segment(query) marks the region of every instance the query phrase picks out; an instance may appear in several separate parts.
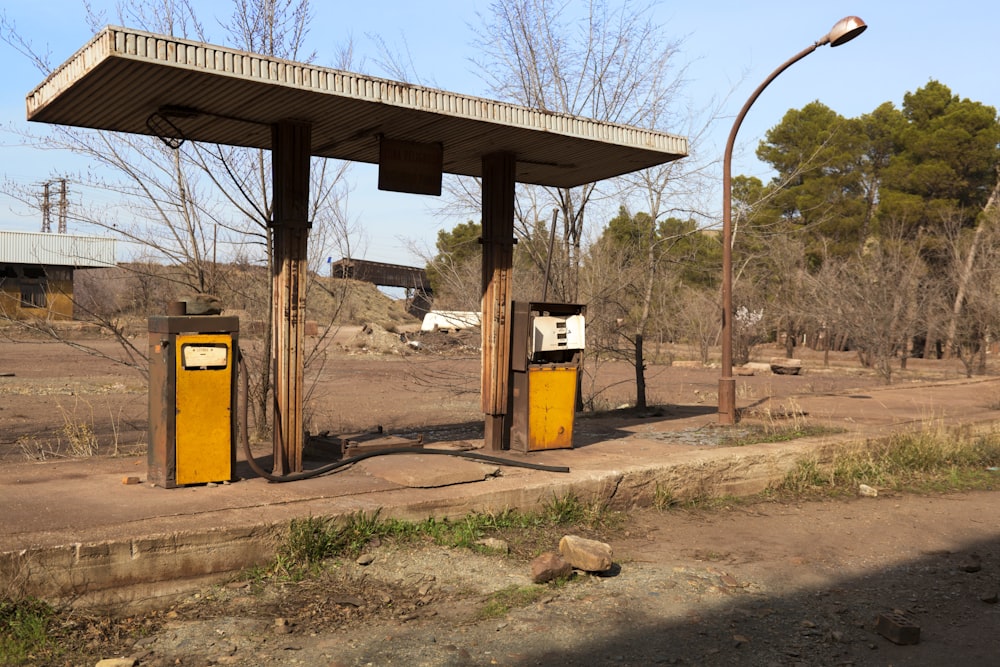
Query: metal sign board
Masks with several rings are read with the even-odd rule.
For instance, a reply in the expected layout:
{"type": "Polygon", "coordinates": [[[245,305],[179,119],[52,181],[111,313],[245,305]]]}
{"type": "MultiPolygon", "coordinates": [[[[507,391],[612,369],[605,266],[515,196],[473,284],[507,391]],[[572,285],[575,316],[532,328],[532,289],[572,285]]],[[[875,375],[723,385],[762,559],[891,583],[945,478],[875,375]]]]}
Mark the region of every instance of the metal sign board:
{"type": "Polygon", "coordinates": [[[379,149],[379,170],[378,189],[382,190],[439,196],[441,192],[443,165],[443,146],[439,143],[424,143],[381,138],[379,149]]]}

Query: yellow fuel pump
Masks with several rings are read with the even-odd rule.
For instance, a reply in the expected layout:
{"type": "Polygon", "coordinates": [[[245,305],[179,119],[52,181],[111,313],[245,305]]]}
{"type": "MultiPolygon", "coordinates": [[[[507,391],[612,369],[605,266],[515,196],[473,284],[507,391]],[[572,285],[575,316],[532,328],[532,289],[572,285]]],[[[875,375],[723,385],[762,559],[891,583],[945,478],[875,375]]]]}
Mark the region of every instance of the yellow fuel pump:
{"type": "Polygon", "coordinates": [[[550,449],[571,448],[583,351],[585,346],[585,305],[514,301],[512,306],[511,379],[511,401],[512,409],[510,449],[523,452],[550,449]]]}
{"type": "Polygon", "coordinates": [[[166,488],[188,485],[229,481],[234,478],[236,437],[237,367],[239,321],[237,317],[210,315],[168,315],[149,317],[149,441],[147,455],[149,481],[166,488]]]}

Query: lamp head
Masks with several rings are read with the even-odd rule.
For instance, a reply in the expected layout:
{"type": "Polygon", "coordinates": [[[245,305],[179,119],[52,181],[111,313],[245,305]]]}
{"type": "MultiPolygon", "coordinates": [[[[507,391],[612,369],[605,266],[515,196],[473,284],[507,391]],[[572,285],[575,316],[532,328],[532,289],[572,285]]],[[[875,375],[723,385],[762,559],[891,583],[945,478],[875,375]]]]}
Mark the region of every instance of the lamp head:
{"type": "Polygon", "coordinates": [[[867,26],[865,22],[860,18],[856,16],[848,16],[837,22],[830,31],[820,42],[820,44],[829,43],[832,48],[843,44],[853,39],[866,30],[867,26]]]}

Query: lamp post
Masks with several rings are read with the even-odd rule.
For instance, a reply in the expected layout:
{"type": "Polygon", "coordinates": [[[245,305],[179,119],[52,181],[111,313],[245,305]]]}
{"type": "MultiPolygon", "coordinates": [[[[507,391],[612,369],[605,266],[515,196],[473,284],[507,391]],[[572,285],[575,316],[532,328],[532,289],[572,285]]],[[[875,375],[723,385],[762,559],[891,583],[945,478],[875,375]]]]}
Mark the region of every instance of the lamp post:
{"type": "Polygon", "coordinates": [[[723,285],[722,289],[723,307],[722,336],[722,365],[718,396],[718,424],[729,425],[735,424],[735,380],[732,374],[733,311],[732,302],[732,271],[731,164],[736,135],[749,109],[763,91],[772,81],[789,67],[825,44],[835,47],[848,42],[863,32],[868,26],[857,16],[849,16],[837,22],[827,35],[797,54],[773,71],[763,83],[755,90],[737,115],[729,135],[725,150],[723,170],[723,231],[722,235],[723,253],[723,285]]]}

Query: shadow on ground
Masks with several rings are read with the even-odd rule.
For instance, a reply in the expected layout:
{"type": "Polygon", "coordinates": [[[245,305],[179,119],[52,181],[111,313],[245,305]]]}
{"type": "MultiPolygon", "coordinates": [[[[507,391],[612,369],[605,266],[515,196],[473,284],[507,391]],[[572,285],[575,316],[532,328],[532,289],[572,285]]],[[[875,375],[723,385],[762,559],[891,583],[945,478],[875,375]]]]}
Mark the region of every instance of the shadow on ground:
{"type": "MultiPolygon", "coordinates": [[[[996,603],[1000,574],[1000,539],[995,537],[965,546],[960,552],[943,551],[924,553],[899,565],[861,577],[841,580],[790,595],[774,597],[755,582],[737,581],[713,568],[659,567],[664,576],[650,578],[645,589],[631,588],[609,600],[601,590],[583,599],[539,605],[513,612],[496,627],[495,638],[450,656],[440,645],[469,646],[470,636],[436,637],[420,656],[409,654],[413,634],[428,633],[427,627],[397,628],[381,642],[358,646],[345,664],[384,664],[401,659],[422,659],[434,665],[483,664],[520,665],[762,665],[875,665],[922,666],[995,664],[1000,651],[1000,609],[996,603]],[[919,644],[898,646],[884,636],[903,637],[918,627],[919,644]],[[884,635],[876,630],[876,618],[884,613],[884,635]],[[519,638],[505,641],[503,633],[519,638]]],[[[628,579],[636,569],[652,567],[642,563],[625,563],[617,577],[628,579]]]]}

